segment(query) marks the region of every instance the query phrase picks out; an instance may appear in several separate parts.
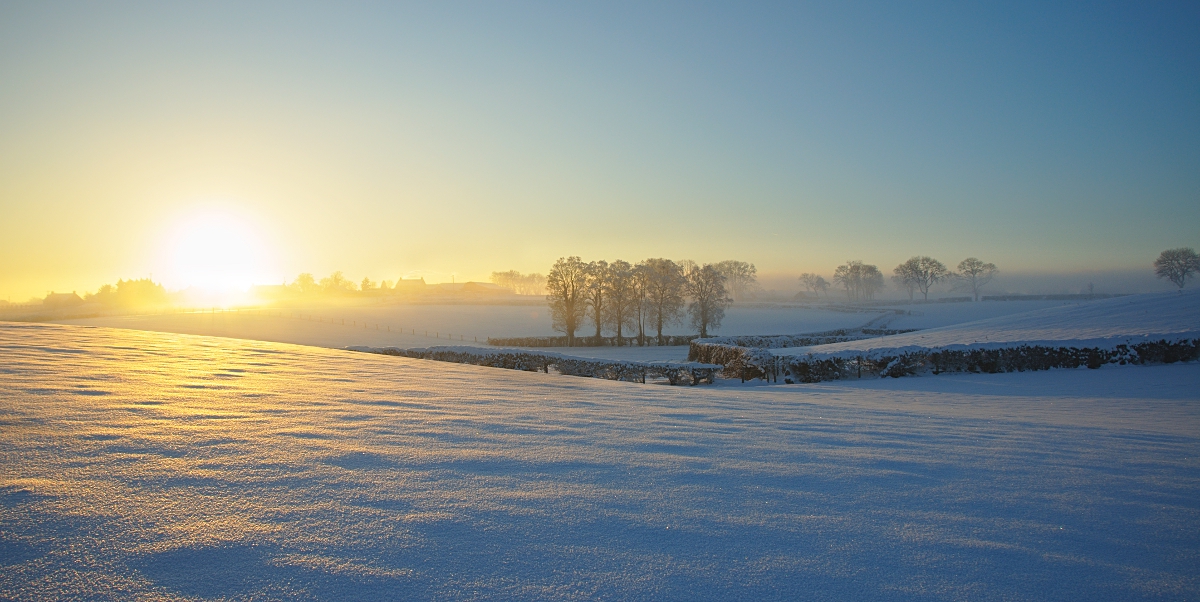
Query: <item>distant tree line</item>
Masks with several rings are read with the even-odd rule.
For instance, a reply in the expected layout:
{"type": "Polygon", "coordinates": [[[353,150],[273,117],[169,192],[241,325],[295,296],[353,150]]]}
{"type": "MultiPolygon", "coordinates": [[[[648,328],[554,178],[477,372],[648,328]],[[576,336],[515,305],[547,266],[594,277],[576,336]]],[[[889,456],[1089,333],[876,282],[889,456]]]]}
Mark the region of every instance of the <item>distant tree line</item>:
{"type": "Polygon", "coordinates": [[[545,294],[547,277],[539,273],[522,274],[518,271],[511,270],[502,272],[492,272],[490,279],[492,283],[511,290],[516,294],[525,295],[538,295],[545,294]]]}
{"type": "Polygon", "coordinates": [[[83,300],[96,303],[106,307],[124,308],[151,307],[162,306],[168,304],[169,300],[167,291],[162,285],[154,282],[149,277],[140,279],[120,280],[114,285],[106,284],[102,286],[94,293],[85,294],[83,300]]]}
{"type": "Polygon", "coordinates": [[[635,264],[620,260],[609,262],[602,260],[585,263],[576,255],[559,259],[551,268],[546,281],[547,297],[554,329],[566,335],[568,346],[575,346],[576,332],[586,327],[594,328],[594,339],[600,339],[606,330],[615,334],[617,346],[622,345],[627,333],[641,345],[647,345],[648,333],[653,333],[659,345],[664,343],[664,329],[686,318],[702,337],[720,326],[728,306],[740,295],[747,296],[756,286],[756,269],[752,263],[729,261],[700,265],[690,260],[678,262],[662,258],[647,259],[635,264]]]}
{"type": "MultiPolygon", "coordinates": [[[[952,289],[970,292],[974,300],[978,301],[983,287],[991,281],[998,272],[996,265],[971,257],[965,259],[958,264],[957,271],[952,271],[940,261],[928,256],[914,256],[893,269],[892,281],[900,289],[907,292],[911,301],[919,291],[925,301],[934,286],[940,283],[949,283],[952,289]]],[[[852,260],[835,268],[832,285],[842,287],[848,302],[871,301],[885,286],[883,273],[877,267],[858,260],[852,260]]],[[[818,297],[823,293],[827,295],[831,285],[823,276],[811,273],[800,274],[799,281],[806,291],[818,297]]]]}
{"type": "Polygon", "coordinates": [[[340,271],[336,271],[327,276],[318,280],[312,273],[300,273],[293,282],[285,286],[287,292],[293,295],[312,296],[340,296],[386,294],[391,291],[400,291],[402,283],[413,282],[424,285],[423,279],[417,280],[400,280],[395,282],[388,280],[377,282],[365,277],[360,281],[356,282],[348,278],[340,271]]]}
{"type": "MultiPolygon", "coordinates": [[[[940,283],[949,283],[950,289],[969,293],[974,301],[979,302],[983,287],[990,283],[999,272],[995,264],[971,256],[959,262],[956,270],[951,270],[943,263],[929,256],[914,256],[893,269],[892,279],[897,287],[908,292],[911,301],[918,291],[927,302],[931,288],[940,283]]],[[[865,264],[861,261],[849,261],[834,270],[833,284],[842,286],[849,302],[872,300],[876,292],[883,288],[883,276],[876,266],[865,264]]],[[[1182,290],[1190,279],[1200,272],[1200,257],[1193,248],[1181,247],[1163,251],[1153,263],[1156,275],[1169,281],[1182,290]]],[[[804,272],[798,279],[806,291],[818,296],[822,293],[827,294],[831,284],[819,275],[804,272]]]]}

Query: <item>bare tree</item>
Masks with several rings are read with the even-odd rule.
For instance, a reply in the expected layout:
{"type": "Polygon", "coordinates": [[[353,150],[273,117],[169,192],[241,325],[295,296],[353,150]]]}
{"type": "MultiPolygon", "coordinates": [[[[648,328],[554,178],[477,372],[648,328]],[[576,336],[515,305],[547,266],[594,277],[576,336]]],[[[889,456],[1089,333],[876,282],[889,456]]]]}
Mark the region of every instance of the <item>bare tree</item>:
{"type": "Polygon", "coordinates": [[[638,332],[638,346],[646,346],[645,327],[649,319],[650,312],[649,293],[649,280],[650,274],[646,262],[641,262],[633,267],[632,282],[634,288],[635,302],[634,308],[638,332]]]}
{"type": "Polygon", "coordinates": [[[646,259],[643,263],[646,274],[646,293],[649,312],[648,317],[656,328],[658,345],[663,345],[663,328],[678,321],[684,301],[684,279],[681,267],[670,259],[646,259]]]}
{"type": "Polygon", "coordinates": [[[358,289],[354,282],[347,279],[341,271],[336,271],[327,277],[320,280],[320,288],[327,293],[338,293],[351,292],[358,289]]]}
{"type": "Polygon", "coordinates": [[[561,258],[554,264],[547,278],[547,299],[551,313],[553,328],[566,334],[569,347],[574,345],[575,333],[584,317],[586,307],[585,294],[587,266],[576,255],[566,258],[561,258]]]}
{"type": "Polygon", "coordinates": [[[320,288],[315,279],[311,273],[300,273],[291,286],[302,294],[310,294],[319,292],[320,288]]]}
{"type": "Polygon", "coordinates": [[[971,292],[975,302],[979,301],[980,289],[991,281],[998,272],[998,268],[993,263],[986,263],[974,257],[969,257],[958,264],[956,273],[952,275],[956,282],[956,288],[971,292]]]}
{"type": "Polygon", "coordinates": [[[546,289],[547,277],[538,273],[531,273],[521,276],[517,289],[517,294],[526,295],[539,295],[545,293],[546,289]]]}
{"type": "MultiPolygon", "coordinates": [[[[836,268],[833,276],[833,282],[842,286],[846,293],[848,301],[853,301],[857,299],[858,285],[858,275],[856,266],[854,261],[849,261],[845,264],[841,265],[836,268]]],[[[856,263],[861,265],[861,261],[856,263]]]]}
{"type": "Polygon", "coordinates": [[[1167,279],[1176,285],[1181,291],[1189,279],[1200,270],[1200,256],[1191,248],[1182,247],[1163,251],[1154,263],[1155,272],[1158,277],[1167,279]]]}
{"type": "Polygon", "coordinates": [[[837,267],[834,274],[834,283],[842,285],[845,290],[849,301],[872,300],[876,291],[882,289],[884,281],[882,274],[875,265],[865,264],[861,261],[848,261],[847,263],[837,267]]]}
{"type": "Polygon", "coordinates": [[[950,273],[949,269],[939,261],[927,256],[914,256],[894,269],[894,280],[902,286],[908,289],[911,301],[914,296],[916,289],[923,293],[924,300],[928,301],[928,294],[931,287],[935,284],[949,277],[950,273]]]}
{"type": "Polygon", "coordinates": [[[608,291],[610,287],[609,276],[609,267],[607,262],[602,260],[587,263],[585,277],[585,289],[584,293],[586,301],[588,315],[592,318],[595,326],[595,339],[598,343],[602,335],[608,291]]]}
{"type": "Polygon", "coordinates": [[[700,268],[700,265],[690,259],[685,259],[678,262],[677,263],[680,273],[685,279],[689,273],[700,268]]]}
{"type": "Polygon", "coordinates": [[[735,302],[745,301],[757,286],[757,271],[754,264],[735,260],[725,260],[712,265],[725,279],[726,286],[735,302]]]}
{"type": "Polygon", "coordinates": [[[636,309],[639,300],[636,281],[634,275],[634,267],[626,261],[616,260],[609,267],[609,285],[608,298],[606,306],[606,323],[615,331],[617,346],[621,346],[623,342],[623,327],[634,323],[637,314],[636,309]]]}
{"type": "Polygon", "coordinates": [[[491,282],[499,286],[510,289],[515,293],[518,292],[519,283],[521,276],[520,272],[512,270],[501,272],[492,272],[490,278],[491,282]]]}
{"type": "Polygon", "coordinates": [[[525,295],[539,295],[545,293],[546,283],[546,277],[538,273],[524,274],[514,270],[502,272],[492,272],[490,279],[492,283],[511,290],[516,294],[525,295]]]}
{"type": "Polygon", "coordinates": [[[713,264],[707,264],[700,268],[689,271],[686,275],[686,290],[691,299],[688,309],[693,327],[697,328],[701,338],[708,337],[708,327],[718,328],[723,320],[725,309],[732,301],[728,296],[725,285],[726,277],[713,264]]]}
{"type": "Polygon", "coordinates": [[[907,261],[894,269],[892,279],[898,288],[907,290],[911,302],[915,299],[916,285],[916,279],[907,261]]]}
{"type": "Polygon", "coordinates": [[[829,284],[822,276],[811,273],[802,273],[799,278],[801,284],[805,286],[806,290],[813,292],[817,297],[822,292],[828,292],[829,284]]]}
{"type": "Polygon", "coordinates": [[[884,288],[884,278],[882,272],[874,265],[862,265],[861,282],[860,284],[862,293],[865,300],[873,300],[876,292],[884,288]]]}

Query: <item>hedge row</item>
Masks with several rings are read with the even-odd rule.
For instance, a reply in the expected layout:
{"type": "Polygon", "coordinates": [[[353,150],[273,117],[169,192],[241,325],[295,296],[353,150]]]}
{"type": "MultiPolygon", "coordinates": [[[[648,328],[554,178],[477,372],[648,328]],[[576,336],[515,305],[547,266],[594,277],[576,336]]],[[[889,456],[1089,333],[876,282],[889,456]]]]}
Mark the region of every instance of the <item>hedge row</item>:
{"type": "MultiPolygon", "coordinates": [[[[545,347],[568,347],[568,339],[564,336],[548,336],[544,337],[527,337],[487,338],[488,344],[493,346],[530,348],[545,347]]],[[[618,346],[616,336],[581,336],[574,339],[574,347],[613,347],[618,346]]],[[[698,335],[672,335],[664,337],[664,346],[680,346],[687,345],[698,338],[698,335]]],[[[637,337],[622,336],[621,346],[637,346],[637,337]]],[[[645,340],[647,346],[658,346],[657,338],[648,335],[645,340]]]]}
{"type": "MultiPolygon", "coordinates": [[[[1078,368],[1082,366],[1095,369],[1107,364],[1173,363],[1200,360],[1200,339],[1172,341],[1164,340],[1115,345],[1111,348],[1087,348],[1026,345],[1011,347],[975,349],[932,349],[889,354],[848,357],[819,355],[786,357],[750,353],[742,355],[734,366],[734,377],[770,379],[783,375],[785,379],[808,383],[866,376],[899,377],[928,371],[936,374],[946,372],[992,373],[1034,371],[1055,368],[1078,368]]],[[[730,366],[726,366],[726,374],[730,373],[730,366]]]]}
{"type": "Polygon", "coordinates": [[[417,349],[354,347],[346,348],[353,351],[519,370],[549,372],[551,367],[563,375],[579,376],[644,383],[647,377],[666,378],[672,385],[685,384],[712,383],[721,366],[694,362],[642,362],[572,357],[550,352],[533,352],[516,349],[492,349],[456,346],[443,346],[417,349]]]}

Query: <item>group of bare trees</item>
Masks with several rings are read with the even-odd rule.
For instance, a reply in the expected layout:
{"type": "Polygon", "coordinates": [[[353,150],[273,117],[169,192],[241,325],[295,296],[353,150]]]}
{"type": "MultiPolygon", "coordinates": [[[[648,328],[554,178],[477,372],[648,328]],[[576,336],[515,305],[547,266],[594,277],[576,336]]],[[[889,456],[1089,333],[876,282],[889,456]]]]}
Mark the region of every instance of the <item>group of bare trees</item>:
{"type": "Polygon", "coordinates": [[[490,281],[502,287],[507,288],[520,295],[539,295],[545,293],[547,280],[546,276],[537,273],[523,274],[515,270],[500,272],[491,272],[490,281]]]}
{"type": "Polygon", "coordinates": [[[840,285],[844,288],[848,299],[852,302],[873,300],[876,292],[882,289],[884,285],[883,275],[876,266],[868,264],[855,260],[837,267],[834,272],[833,283],[840,285]]]}
{"type": "Polygon", "coordinates": [[[914,300],[915,292],[919,291],[923,296],[923,300],[928,300],[928,293],[932,286],[948,278],[951,272],[944,264],[937,260],[927,256],[915,256],[894,268],[893,280],[899,287],[908,290],[910,300],[914,300]]]}
{"type": "Polygon", "coordinates": [[[800,282],[805,288],[805,290],[812,293],[818,297],[823,292],[827,294],[830,286],[823,276],[812,273],[803,273],[799,278],[800,282]]]}
{"type": "MultiPolygon", "coordinates": [[[[998,272],[996,266],[973,257],[968,258],[959,263],[955,272],[951,270],[941,262],[928,256],[915,256],[894,268],[892,280],[899,288],[908,292],[911,301],[918,291],[926,301],[930,291],[937,283],[950,282],[954,290],[970,291],[974,300],[978,302],[981,290],[998,272]]],[[[842,286],[849,302],[872,301],[876,294],[884,288],[884,276],[876,266],[855,260],[836,267],[832,284],[842,286]]],[[[827,295],[831,284],[822,276],[811,273],[803,273],[798,279],[806,291],[818,296],[823,292],[827,295]]]]}
{"type": "Polygon", "coordinates": [[[387,281],[377,284],[365,277],[360,284],[349,279],[340,271],[336,271],[328,276],[318,280],[310,273],[300,273],[289,287],[294,292],[306,295],[323,294],[346,294],[361,291],[369,291],[376,288],[386,289],[391,287],[391,283],[387,281]]]}
{"type": "Polygon", "coordinates": [[[635,332],[638,345],[646,345],[648,331],[654,332],[658,344],[663,344],[663,330],[680,321],[686,314],[701,337],[707,337],[709,329],[719,327],[725,312],[738,293],[748,295],[756,283],[756,268],[750,263],[732,261],[700,265],[688,260],[678,262],[661,258],[648,259],[633,265],[620,259],[611,263],[602,260],[585,263],[577,256],[559,258],[550,271],[546,281],[547,296],[554,328],[567,336],[569,346],[574,346],[577,331],[587,324],[594,327],[594,336],[599,339],[606,329],[615,334],[617,345],[623,345],[627,331],[635,332]],[[735,297],[730,297],[731,287],[735,297]]]}

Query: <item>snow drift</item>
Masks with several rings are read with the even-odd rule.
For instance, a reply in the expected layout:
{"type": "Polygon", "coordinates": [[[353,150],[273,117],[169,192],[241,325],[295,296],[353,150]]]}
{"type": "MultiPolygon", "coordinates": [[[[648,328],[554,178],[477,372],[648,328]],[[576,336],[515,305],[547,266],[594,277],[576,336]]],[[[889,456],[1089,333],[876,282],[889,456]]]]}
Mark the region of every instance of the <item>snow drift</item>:
{"type": "MultiPolygon", "coordinates": [[[[725,373],[746,378],[793,378],[805,383],[860,376],[899,376],[930,372],[1006,372],[1087,366],[1094,369],[1106,364],[1170,363],[1200,359],[1200,290],[1121,297],[1051,308],[927,330],[887,336],[767,350],[753,347],[726,346],[725,373]]],[[[715,352],[691,354],[692,359],[715,357],[715,352]]]]}

